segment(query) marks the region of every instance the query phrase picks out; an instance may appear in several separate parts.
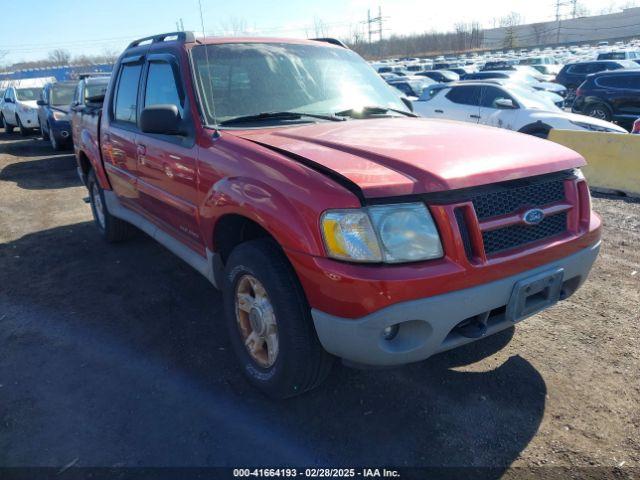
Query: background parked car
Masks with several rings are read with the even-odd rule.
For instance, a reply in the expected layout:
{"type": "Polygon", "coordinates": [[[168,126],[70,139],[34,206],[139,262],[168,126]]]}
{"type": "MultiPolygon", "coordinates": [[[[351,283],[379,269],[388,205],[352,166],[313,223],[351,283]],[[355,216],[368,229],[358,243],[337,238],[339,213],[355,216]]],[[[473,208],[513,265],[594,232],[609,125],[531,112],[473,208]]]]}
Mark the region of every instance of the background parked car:
{"type": "Polygon", "coordinates": [[[608,70],[617,70],[625,68],[637,68],[637,63],[627,60],[597,60],[597,61],[573,63],[566,64],[556,77],[556,82],[565,86],[570,92],[575,91],[579,85],[585,81],[587,75],[608,70]]]}
{"type": "Polygon", "coordinates": [[[495,70],[483,71],[467,75],[462,78],[465,80],[502,79],[508,79],[514,82],[522,83],[536,90],[552,92],[564,98],[567,94],[567,89],[562,85],[551,82],[545,82],[518,70],[507,70],[505,71],[495,70]]]}
{"type": "Polygon", "coordinates": [[[11,133],[15,127],[19,128],[21,135],[26,136],[31,130],[39,127],[37,107],[37,100],[39,96],[41,88],[37,87],[19,87],[9,86],[4,93],[4,99],[0,116],[0,123],[4,128],[6,133],[11,133]]]}
{"type": "Polygon", "coordinates": [[[44,140],[49,140],[54,151],[69,147],[72,141],[69,111],[77,84],[77,82],[62,82],[58,83],[49,83],[42,88],[41,97],[37,102],[39,107],[38,113],[41,135],[44,140]]]}
{"type": "Polygon", "coordinates": [[[460,77],[457,73],[447,70],[429,70],[431,71],[418,72],[416,75],[422,76],[430,78],[436,82],[445,83],[456,81],[460,79],[460,77]]]}
{"type": "Polygon", "coordinates": [[[512,85],[508,86],[479,82],[461,82],[447,85],[428,99],[422,98],[414,103],[414,111],[422,116],[455,120],[481,124],[518,131],[540,137],[545,139],[552,128],[561,129],[616,132],[627,133],[624,129],[614,124],[598,119],[566,112],[558,108],[551,102],[531,90],[512,85]]]}
{"type": "Polygon", "coordinates": [[[396,79],[388,80],[387,83],[400,91],[407,97],[420,97],[425,88],[436,83],[435,81],[430,78],[421,76],[412,76],[410,77],[403,77],[396,79]]]}
{"type": "Polygon", "coordinates": [[[640,69],[635,70],[622,70],[606,72],[590,75],[586,79],[577,90],[576,97],[572,108],[574,112],[581,113],[605,120],[615,120],[630,126],[635,119],[640,117],[640,69]]]}
{"type": "Polygon", "coordinates": [[[599,53],[596,60],[631,60],[640,59],[640,52],[635,50],[614,50],[614,51],[599,53]]]}

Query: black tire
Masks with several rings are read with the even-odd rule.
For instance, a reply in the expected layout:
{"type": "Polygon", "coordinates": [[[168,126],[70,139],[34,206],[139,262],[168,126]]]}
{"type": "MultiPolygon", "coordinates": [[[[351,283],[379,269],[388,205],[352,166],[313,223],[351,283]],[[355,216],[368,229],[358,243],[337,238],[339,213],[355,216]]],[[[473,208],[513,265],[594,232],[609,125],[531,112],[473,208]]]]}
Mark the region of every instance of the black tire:
{"type": "Polygon", "coordinates": [[[64,144],[60,142],[56,139],[55,134],[51,132],[51,129],[49,129],[50,134],[49,135],[49,141],[52,149],[57,152],[62,150],[64,148],[64,144]]]}
{"type": "Polygon", "coordinates": [[[16,124],[19,130],[21,136],[25,137],[29,135],[29,130],[23,126],[17,114],[16,116],[16,124]]]}
{"type": "Polygon", "coordinates": [[[107,242],[112,243],[120,242],[126,240],[131,236],[133,229],[131,225],[124,221],[111,215],[108,211],[103,190],[98,183],[95,173],[92,169],[87,178],[87,186],[89,193],[91,208],[95,223],[101,235],[107,242]],[[99,210],[103,212],[103,220],[100,219],[99,210]],[[96,200],[96,195],[99,195],[99,201],[96,200]]]}
{"type": "Polygon", "coordinates": [[[549,130],[543,129],[536,129],[538,130],[534,130],[527,132],[528,134],[539,138],[546,139],[547,139],[549,134],[549,130]]]}
{"type": "Polygon", "coordinates": [[[44,141],[49,141],[49,134],[44,128],[41,123],[40,128],[40,130],[41,136],[44,141]]]}
{"type": "Polygon", "coordinates": [[[612,111],[609,106],[601,102],[597,102],[591,104],[586,107],[585,111],[586,115],[602,120],[611,121],[612,117],[612,111]]]}
{"type": "Polygon", "coordinates": [[[8,134],[13,133],[14,127],[13,125],[9,125],[4,117],[5,116],[0,116],[2,127],[3,127],[6,134],[8,134]]]}
{"type": "Polygon", "coordinates": [[[249,382],[272,398],[285,398],[299,395],[320,385],[330,372],[334,358],[323,349],[317,337],[306,298],[296,275],[281,249],[270,239],[258,239],[241,244],[233,250],[226,264],[224,282],[222,286],[225,310],[225,316],[231,344],[241,364],[242,369],[249,382]],[[264,368],[250,355],[244,343],[236,317],[236,289],[240,280],[247,275],[252,276],[262,284],[272,305],[277,324],[278,352],[274,362],[270,367],[264,368]]]}

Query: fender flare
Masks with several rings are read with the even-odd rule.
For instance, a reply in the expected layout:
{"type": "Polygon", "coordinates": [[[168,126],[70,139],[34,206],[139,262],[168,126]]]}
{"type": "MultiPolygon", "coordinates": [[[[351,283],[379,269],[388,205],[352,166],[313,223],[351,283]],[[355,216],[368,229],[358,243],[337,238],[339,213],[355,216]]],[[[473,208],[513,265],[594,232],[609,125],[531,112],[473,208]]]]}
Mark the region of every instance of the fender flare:
{"type": "Polygon", "coordinates": [[[323,248],[319,228],[314,229],[315,224],[304,218],[300,210],[283,194],[262,181],[247,177],[226,177],[215,183],[205,197],[204,201],[199,209],[202,227],[202,233],[209,249],[215,252],[217,248],[214,244],[214,232],[219,220],[228,215],[237,215],[242,216],[256,223],[271,235],[278,242],[281,247],[315,255],[323,254],[323,248]]]}
{"type": "Polygon", "coordinates": [[[87,158],[93,170],[95,171],[98,182],[103,189],[108,190],[112,190],[112,189],[102,162],[101,154],[99,146],[94,142],[89,132],[85,129],[83,129],[80,134],[80,139],[78,151],[78,158],[82,155],[87,158]]]}
{"type": "Polygon", "coordinates": [[[526,134],[529,134],[535,131],[550,131],[553,127],[547,124],[540,120],[537,120],[536,122],[528,124],[519,129],[518,132],[526,134]]]}

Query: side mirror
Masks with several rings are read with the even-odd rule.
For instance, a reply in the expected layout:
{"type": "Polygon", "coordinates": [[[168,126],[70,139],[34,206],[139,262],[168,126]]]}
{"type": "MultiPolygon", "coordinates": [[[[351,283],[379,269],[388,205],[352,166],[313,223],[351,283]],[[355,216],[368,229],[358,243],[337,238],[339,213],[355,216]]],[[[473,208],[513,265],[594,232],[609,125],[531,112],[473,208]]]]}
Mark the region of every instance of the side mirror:
{"type": "Polygon", "coordinates": [[[40,99],[38,100],[36,101],[38,102],[36,102],[38,106],[46,106],[47,104],[44,100],[40,99]]]}
{"type": "Polygon", "coordinates": [[[5,98],[5,103],[14,103],[13,99],[9,98],[5,98]]]}
{"type": "Polygon", "coordinates": [[[180,115],[176,105],[162,104],[144,108],[140,117],[140,128],[142,132],[149,133],[171,135],[178,135],[180,132],[180,115]]]}
{"type": "Polygon", "coordinates": [[[412,113],[414,110],[413,102],[408,98],[404,96],[402,96],[401,99],[402,101],[407,107],[412,113]]]}
{"type": "Polygon", "coordinates": [[[499,109],[514,109],[516,108],[512,100],[511,99],[499,98],[494,103],[495,107],[499,109]]]}

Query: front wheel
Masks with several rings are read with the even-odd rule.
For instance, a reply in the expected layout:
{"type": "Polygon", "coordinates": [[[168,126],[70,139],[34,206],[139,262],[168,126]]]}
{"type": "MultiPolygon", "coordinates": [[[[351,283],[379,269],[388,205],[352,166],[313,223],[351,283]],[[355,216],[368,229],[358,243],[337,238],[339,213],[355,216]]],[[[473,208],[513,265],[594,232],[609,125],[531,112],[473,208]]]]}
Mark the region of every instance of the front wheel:
{"type": "Polygon", "coordinates": [[[123,241],[130,237],[132,228],[129,224],[120,219],[115,217],[109,213],[105,200],[104,192],[98,182],[94,171],[92,169],[87,178],[87,186],[89,193],[91,208],[95,223],[101,235],[107,242],[112,243],[123,241]]]}
{"type": "Polygon", "coordinates": [[[26,128],[24,126],[21,122],[19,116],[16,115],[16,123],[17,125],[21,136],[25,137],[29,135],[29,130],[26,128]]]}
{"type": "Polygon", "coordinates": [[[13,132],[15,126],[8,124],[4,116],[0,116],[1,124],[6,134],[7,133],[8,134],[13,132]]]}
{"type": "Polygon", "coordinates": [[[588,106],[585,113],[589,116],[602,120],[611,121],[612,115],[611,109],[607,105],[603,103],[595,103],[588,106]]]}
{"type": "Polygon", "coordinates": [[[48,141],[49,139],[49,133],[46,131],[45,130],[41,122],[40,129],[41,136],[43,140],[48,141]]]}
{"type": "Polygon", "coordinates": [[[319,385],[330,372],[333,359],[322,347],[317,337],[306,298],[295,273],[281,249],[271,239],[258,239],[241,244],[233,250],[226,264],[223,291],[226,323],[232,346],[241,364],[243,372],[251,383],[273,398],[285,398],[298,395],[319,385]]]}
{"type": "Polygon", "coordinates": [[[49,130],[49,139],[51,146],[54,151],[60,151],[62,148],[60,144],[56,138],[54,133],[50,128],[49,130]]]}

